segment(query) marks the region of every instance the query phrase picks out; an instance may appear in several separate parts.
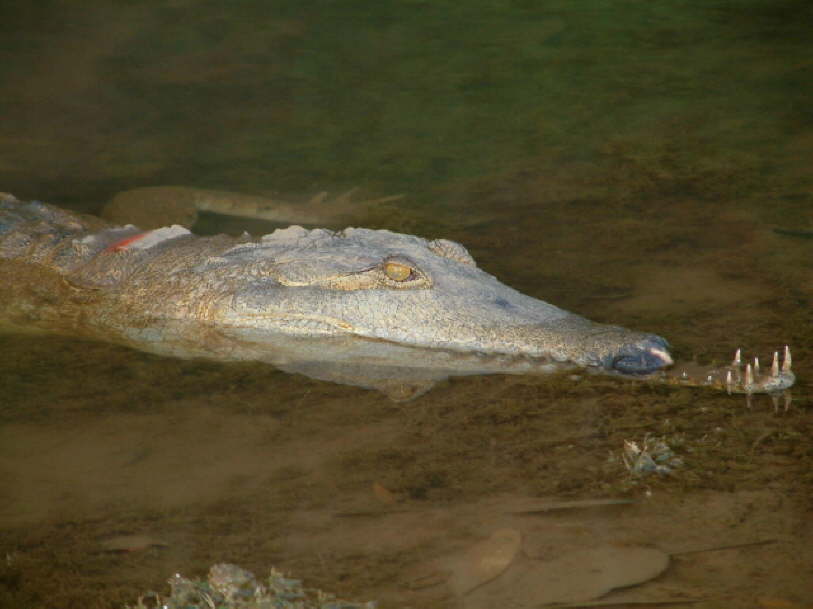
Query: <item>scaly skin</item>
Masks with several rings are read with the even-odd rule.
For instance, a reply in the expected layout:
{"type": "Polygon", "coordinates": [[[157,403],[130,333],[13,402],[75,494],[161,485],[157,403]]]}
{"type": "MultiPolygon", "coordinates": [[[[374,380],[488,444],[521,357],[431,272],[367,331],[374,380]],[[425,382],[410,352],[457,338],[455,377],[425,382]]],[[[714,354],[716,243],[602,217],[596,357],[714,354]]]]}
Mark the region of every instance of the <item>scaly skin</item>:
{"type": "MultiPolygon", "coordinates": [[[[447,376],[492,373],[535,374],[573,368],[637,378],[655,376],[666,382],[707,385],[706,378],[663,373],[673,363],[664,338],[609,325],[599,324],[513,290],[479,268],[462,245],[442,239],[431,241],[399,233],[350,228],[337,232],[293,226],[259,238],[199,237],[179,226],[145,232],[131,225],[120,227],[41,203],[23,203],[8,195],[0,196],[0,320],[7,326],[107,340],[163,355],[231,360],[257,360],[317,378],[378,389],[397,399],[411,398],[447,376]]],[[[749,393],[780,391],[794,383],[789,365],[773,374],[732,380],[722,388],[749,393]]]]}

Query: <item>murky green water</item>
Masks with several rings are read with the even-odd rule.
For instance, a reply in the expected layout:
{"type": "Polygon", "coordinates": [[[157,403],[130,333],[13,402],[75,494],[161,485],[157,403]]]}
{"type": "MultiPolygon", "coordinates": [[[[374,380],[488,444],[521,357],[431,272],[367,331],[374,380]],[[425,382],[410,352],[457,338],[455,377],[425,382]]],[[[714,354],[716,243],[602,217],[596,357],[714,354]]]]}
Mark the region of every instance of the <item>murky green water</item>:
{"type": "MultiPolygon", "coordinates": [[[[407,195],[380,207],[360,205],[353,224],[454,239],[467,245],[482,267],[518,289],[600,321],[654,331],[669,338],[679,356],[723,359],[738,345],[763,355],[788,342],[796,348],[799,383],[792,409],[777,416],[768,402],[747,410],[738,399],[693,392],[641,389],[618,383],[494,377],[454,381],[401,408],[377,394],[279,373],[264,366],[166,360],[107,345],[44,337],[0,336],[0,552],[0,607],[117,607],[177,571],[200,575],[212,562],[231,560],[260,572],[272,563],[352,598],[380,597],[383,607],[450,607],[441,584],[425,589],[405,584],[439,558],[504,526],[516,527],[542,556],[545,531],[599,532],[611,543],[641,543],[676,552],[689,529],[700,546],[775,538],[775,545],[722,558],[704,553],[691,565],[677,557],[648,600],[678,593],[711,599],[696,606],[781,606],[802,607],[813,600],[803,565],[811,563],[811,416],[809,395],[813,242],[803,234],[813,230],[812,8],[804,1],[583,1],[219,2],[178,0],[164,3],[52,1],[0,9],[0,190],[94,213],[119,189],[169,184],[299,197],[358,188],[358,201],[390,194],[407,195]],[[647,486],[656,502],[631,514],[606,513],[565,522],[512,520],[488,503],[493,496],[643,496],[647,486]],[[670,478],[630,485],[625,471],[608,466],[607,455],[647,432],[679,437],[687,469],[670,478]],[[432,512],[363,521],[335,517],[336,512],[383,500],[372,483],[391,489],[406,508],[432,512]],[[169,545],[111,556],[98,541],[124,532],[157,535],[169,545]]],[[[204,229],[240,231],[244,225],[223,221],[204,229]]]]}

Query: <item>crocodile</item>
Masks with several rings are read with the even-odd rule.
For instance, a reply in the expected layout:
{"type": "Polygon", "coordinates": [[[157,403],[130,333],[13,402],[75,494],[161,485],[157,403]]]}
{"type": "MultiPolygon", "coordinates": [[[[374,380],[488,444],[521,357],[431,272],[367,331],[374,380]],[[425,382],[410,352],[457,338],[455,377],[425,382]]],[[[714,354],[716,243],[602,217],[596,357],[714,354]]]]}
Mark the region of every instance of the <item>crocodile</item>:
{"type": "MultiPolygon", "coordinates": [[[[284,371],[382,391],[395,400],[411,399],[449,376],[481,374],[539,374],[572,369],[686,385],[709,385],[735,393],[773,393],[785,390],[795,383],[787,346],[780,366],[778,353],[768,371],[738,359],[728,366],[692,373],[674,365],[667,341],[658,335],[595,322],[512,289],[478,267],[464,246],[448,239],[429,239],[383,230],[348,228],[338,231],[291,226],[260,237],[198,236],[179,223],[149,230],[72,212],[38,201],[24,202],[7,193],[0,195],[0,326],[6,329],[55,333],[116,343],[169,357],[264,361],[284,371]]],[[[169,190],[169,197],[183,199],[181,190],[169,190]]]]}

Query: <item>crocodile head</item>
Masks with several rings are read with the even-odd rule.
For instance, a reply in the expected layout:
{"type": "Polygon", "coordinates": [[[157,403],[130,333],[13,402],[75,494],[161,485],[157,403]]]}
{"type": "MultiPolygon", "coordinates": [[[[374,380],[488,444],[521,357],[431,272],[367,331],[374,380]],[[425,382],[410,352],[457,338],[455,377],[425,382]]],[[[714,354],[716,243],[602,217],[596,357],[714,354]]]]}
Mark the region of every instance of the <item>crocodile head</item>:
{"type": "Polygon", "coordinates": [[[408,387],[407,396],[429,387],[433,382],[454,375],[497,373],[533,374],[575,368],[629,377],[652,375],[673,364],[667,341],[659,336],[593,322],[508,287],[478,267],[468,252],[458,243],[441,239],[432,241],[388,231],[351,228],[338,232],[293,226],[265,236],[259,241],[235,246],[197,268],[199,273],[229,280],[234,287],[225,306],[220,307],[217,324],[222,335],[228,336],[235,357],[266,360],[285,370],[301,372],[313,377],[382,389],[391,395],[408,387]]]}
{"type": "Polygon", "coordinates": [[[225,235],[203,239],[178,226],[143,232],[134,226],[112,227],[36,201],[27,205],[0,193],[1,257],[13,261],[3,267],[12,291],[0,311],[10,326],[67,333],[109,340],[165,355],[263,361],[317,378],[380,389],[395,397],[409,397],[452,375],[495,373],[530,374],[577,368],[631,378],[652,378],[678,384],[709,385],[737,393],[778,392],[794,384],[788,349],[781,369],[776,355],[769,373],[761,373],[757,362],[744,368],[739,357],[728,367],[712,370],[673,366],[667,342],[659,336],[593,322],[535,298],[517,292],[480,269],[462,245],[444,239],[432,240],[392,232],[350,228],[339,232],[293,226],[253,241],[246,235],[237,242],[225,235]]]}

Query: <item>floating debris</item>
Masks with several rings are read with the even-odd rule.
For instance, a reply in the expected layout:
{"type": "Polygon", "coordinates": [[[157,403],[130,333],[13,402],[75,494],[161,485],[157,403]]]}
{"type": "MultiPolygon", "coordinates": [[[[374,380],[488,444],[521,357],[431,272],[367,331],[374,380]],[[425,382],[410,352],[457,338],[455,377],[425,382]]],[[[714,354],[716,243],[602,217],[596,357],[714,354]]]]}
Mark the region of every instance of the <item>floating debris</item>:
{"type": "Polygon", "coordinates": [[[624,440],[624,445],[622,455],[623,462],[629,472],[634,476],[639,476],[654,473],[663,475],[670,474],[674,468],[682,466],[683,462],[662,438],[646,435],[640,445],[634,441],[624,440]]]}
{"type": "Polygon", "coordinates": [[[337,599],[334,595],[315,589],[304,588],[300,580],[285,577],[273,567],[267,579],[260,583],[252,573],[234,564],[220,563],[211,567],[207,580],[192,580],[177,574],[168,580],[171,590],[169,598],[153,593],[139,599],[135,606],[126,605],[124,609],[147,609],[154,606],[163,609],[377,609],[375,601],[357,603],[337,599]],[[155,603],[150,605],[144,604],[144,598],[154,597],[155,603]]]}
{"type": "Polygon", "coordinates": [[[251,599],[256,591],[260,586],[252,573],[235,565],[226,563],[219,563],[210,568],[208,579],[209,586],[224,598],[226,602],[233,604],[251,599]]]}

